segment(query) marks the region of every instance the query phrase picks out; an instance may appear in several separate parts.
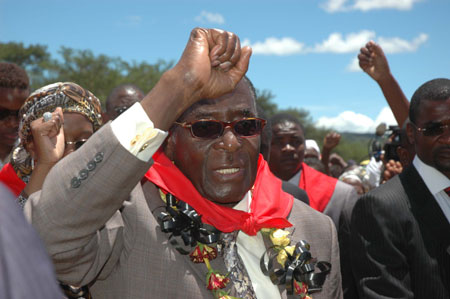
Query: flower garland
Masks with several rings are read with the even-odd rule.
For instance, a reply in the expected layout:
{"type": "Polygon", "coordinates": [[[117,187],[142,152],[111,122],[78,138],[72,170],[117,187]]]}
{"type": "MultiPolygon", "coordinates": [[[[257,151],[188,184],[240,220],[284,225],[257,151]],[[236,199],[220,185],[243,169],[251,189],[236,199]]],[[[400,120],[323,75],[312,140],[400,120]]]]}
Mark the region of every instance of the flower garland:
{"type": "Polygon", "coordinates": [[[327,275],[331,269],[331,264],[323,261],[317,262],[317,260],[311,256],[310,249],[310,245],[304,240],[296,243],[296,245],[290,245],[291,241],[289,237],[289,232],[285,230],[272,228],[273,229],[262,229],[261,232],[269,237],[273,245],[262,256],[260,262],[261,269],[265,275],[269,276],[274,284],[285,284],[288,296],[293,294],[298,295],[300,299],[312,299],[310,293],[320,291],[327,275]],[[322,271],[314,273],[316,265],[322,271]],[[266,256],[269,256],[267,266],[266,263],[266,256]],[[279,267],[274,265],[275,259],[279,267]]]}
{"type": "Polygon", "coordinates": [[[214,259],[218,256],[217,248],[208,245],[215,243],[219,240],[220,231],[201,222],[199,215],[187,204],[178,200],[169,193],[165,194],[160,190],[160,195],[162,199],[166,204],[166,211],[159,214],[158,221],[162,231],[166,233],[171,233],[169,240],[171,244],[175,246],[176,250],[183,255],[189,254],[191,261],[195,263],[205,263],[207,268],[206,279],[206,288],[212,291],[214,298],[221,299],[240,299],[229,295],[224,289],[230,281],[227,275],[222,275],[211,267],[210,261],[214,259]],[[175,238],[180,236],[185,246],[194,247],[194,249],[190,252],[182,247],[175,238]]]}
{"type": "MultiPolygon", "coordinates": [[[[180,254],[188,255],[193,263],[205,263],[207,270],[205,287],[212,292],[215,299],[240,299],[229,295],[229,291],[224,290],[230,281],[228,274],[224,275],[219,273],[211,267],[210,261],[218,257],[218,249],[209,245],[218,243],[221,232],[213,227],[201,222],[201,216],[197,214],[195,210],[187,204],[178,200],[169,193],[165,194],[160,190],[161,199],[166,203],[165,211],[161,211],[157,219],[162,231],[170,234],[169,241],[180,254]],[[182,240],[183,245],[180,245],[179,239],[182,240]]],[[[320,291],[325,279],[331,268],[331,264],[324,262],[318,262],[312,258],[309,249],[309,244],[304,241],[300,241],[295,245],[290,245],[289,232],[282,229],[264,228],[260,231],[269,237],[273,244],[262,256],[260,262],[261,269],[265,275],[269,276],[274,284],[286,284],[287,295],[297,294],[299,299],[312,299],[309,292],[320,291]],[[313,273],[316,265],[323,272],[313,273]],[[282,268],[278,269],[274,264],[275,259],[282,268]],[[270,253],[268,264],[266,267],[265,258],[270,253]]]]}

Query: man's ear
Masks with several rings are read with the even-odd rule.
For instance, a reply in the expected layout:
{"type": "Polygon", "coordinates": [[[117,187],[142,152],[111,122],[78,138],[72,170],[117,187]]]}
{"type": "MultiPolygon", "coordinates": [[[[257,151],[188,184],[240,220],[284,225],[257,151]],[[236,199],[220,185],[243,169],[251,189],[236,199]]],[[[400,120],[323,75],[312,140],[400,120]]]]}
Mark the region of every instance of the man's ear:
{"type": "Polygon", "coordinates": [[[174,161],[175,153],[175,135],[177,135],[172,132],[174,131],[169,131],[169,135],[164,142],[162,146],[164,150],[165,155],[172,161],[174,161]]]}
{"type": "Polygon", "coordinates": [[[406,132],[408,140],[410,144],[415,144],[415,129],[412,123],[408,123],[406,127],[406,132]]]}
{"type": "Polygon", "coordinates": [[[409,154],[407,150],[401,146],[398,146],[396,150],[396,152],[403,167],[404,168],[410,164],[409,154]]]}

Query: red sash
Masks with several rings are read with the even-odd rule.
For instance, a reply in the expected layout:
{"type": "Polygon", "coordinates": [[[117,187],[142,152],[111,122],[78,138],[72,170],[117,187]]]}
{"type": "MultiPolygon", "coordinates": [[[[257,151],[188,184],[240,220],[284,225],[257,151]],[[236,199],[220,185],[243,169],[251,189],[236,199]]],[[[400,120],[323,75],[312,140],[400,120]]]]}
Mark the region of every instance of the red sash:
{"type": "Polygon", "coordinates": [[[328,203],[331,198],[335,188],[337,181],[337,179],[326,175],[310,167],[304,163],[302,163],[302,167],[300,180],[299,185],[300,188],[305,190],[309,198],[310,206],[316,210],[323,212],[328,203]]]}
{"type": "Polygon", "coordinates": [[[250,235],[255,235],[262,228],[283,228],[293,226],[286,218],[292,209],[293,201],[292,196],[282,191],[282,182],[271,173],[267,164],[260,154],[259,158],[257,174],[254,186],[251,204],[250,206],[251,212],[249,213],[222,206],[214,203],[201,196],[192,184],[176,166],[159,150],[153,156],[154,163],[145,176],[150,181],[163,190],[175,196],[176,198],[185,202],[194,208],[202,217],[202,221],[213,226],[219,230],[226,233],[237,230],[241,230],[250,235]]]}
{"type": "Polygon", "coordinates": [[[26,186],[25,182],[22,181],[17,175],[13,167],[10,163],[6,163],[0,171],[0,182],[1,182],[10,189],[12,193],[16,196],[18,196],[26,186]]]}

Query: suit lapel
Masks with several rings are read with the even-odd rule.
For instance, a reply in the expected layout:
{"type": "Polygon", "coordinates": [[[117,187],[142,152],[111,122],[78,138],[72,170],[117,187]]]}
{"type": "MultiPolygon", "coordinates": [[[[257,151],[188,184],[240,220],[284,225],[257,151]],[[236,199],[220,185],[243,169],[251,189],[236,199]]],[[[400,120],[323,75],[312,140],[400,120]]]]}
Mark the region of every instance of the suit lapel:
{"type": "Polygon", "coordinates": [[[447,219],[443,213],[440,207],[413,165],[409,166],[400,176],[401,181],[406,193],[407,193],[411,207],[412,212],[419,223],[422,231],[422,228],[426,229],[426,234],[423,230],[422,232],[424,239],[430,234],[430,238],[434,240],[440,240],[448,246],[450,245],[450,225],[447,219]]]}
{"type": "Polygon", "coordinates": [[[450,225],[438,204],[413,165],[412,165],[400,174],[401,182],[408,196],[411,211],[418,223],[426,250],[429,256],[437,261],[442,282],[447,286],[450,282],[450,225]]]}

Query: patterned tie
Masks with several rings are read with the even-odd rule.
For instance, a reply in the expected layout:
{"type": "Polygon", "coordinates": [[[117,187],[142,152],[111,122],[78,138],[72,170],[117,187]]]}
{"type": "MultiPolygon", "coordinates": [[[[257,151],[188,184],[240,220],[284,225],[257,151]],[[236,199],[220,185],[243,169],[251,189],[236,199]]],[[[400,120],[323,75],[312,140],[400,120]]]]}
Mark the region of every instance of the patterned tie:
{"type": "Polygon", "coordinates": [[[448,187],[445,189],[444,190],[449,197],[450,197],[450,187],[448,187]]]}
{"type": "Polygon", "coordinates": [[[236,293],[234,296],[245,299],[256,299],[256,296],[246,269],[237,251],[236,239],[238,231],[230,233],[223,233],[223,256],[225,265],[229,274],[230,281],[233,283],[236,293]]]}

